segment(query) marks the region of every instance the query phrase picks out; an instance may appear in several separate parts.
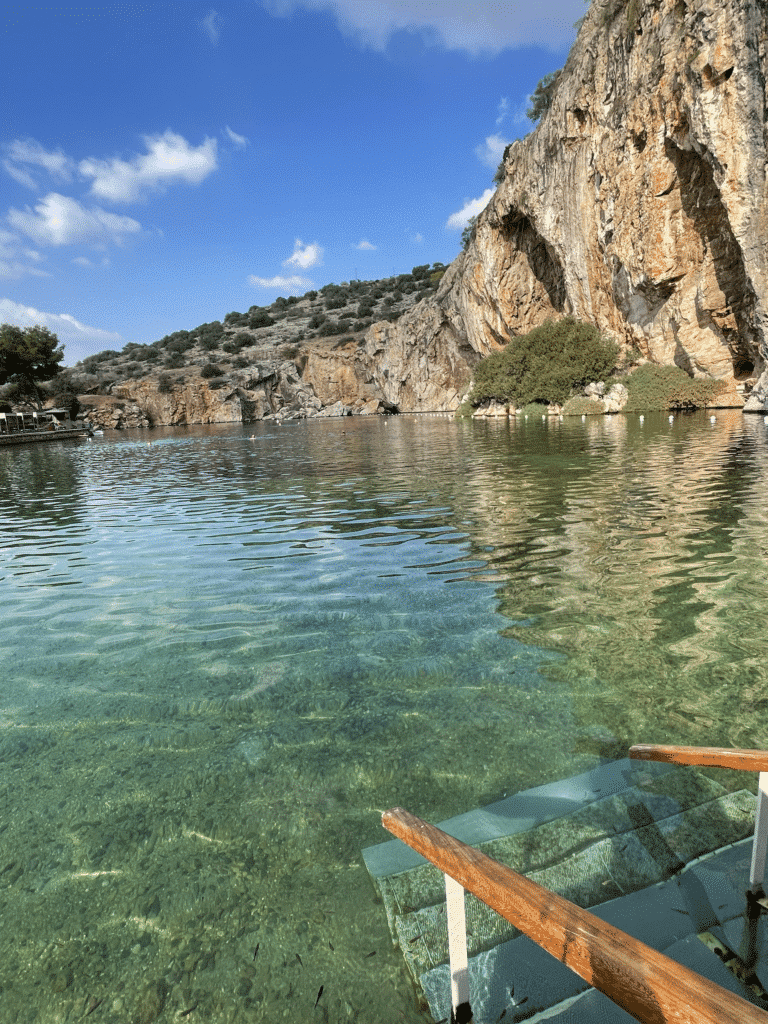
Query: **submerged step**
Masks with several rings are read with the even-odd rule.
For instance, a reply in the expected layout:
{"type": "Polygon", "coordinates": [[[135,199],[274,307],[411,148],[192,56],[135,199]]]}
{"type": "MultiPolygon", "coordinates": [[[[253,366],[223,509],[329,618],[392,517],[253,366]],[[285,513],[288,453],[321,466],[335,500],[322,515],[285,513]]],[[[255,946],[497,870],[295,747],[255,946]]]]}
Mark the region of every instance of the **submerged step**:
{"type": "MultiPolygon", "coordinates": [[[[591,908],[664,881],[682,870],[687,863],[726,844],[736,842],[750,835],[754,827],[756,797],[747,791],[738,791],[623,834],[602,839],[558,863],[539,871],[524,871],[527,877],[581,907],[591,908]]],[[[408,913],[393,913],[394,932],[412,976],[417,980],[423,972],[448,961],[445,906],[443,902],[408,913]]],[[[470,956],[519,936],[517,929],[471,894],[466,894],[467,946],[470,956]]],[[[695,922],[699,930],[717,923],[717,918],[706,920],[700,918],[695,922]]]]}
{"type": "MultiPolygon", "coordinates": [[[[548,821],[568,815],[594,802],[663,776],[688,771],[663,762],[645,762],[625,758],[602,764],[586,772],[520,792],[487,806],[469,811],[437,824],[442,830],[468,844],[475,846],[534,828],[548,821]]],[[[393,839],[362,850],[367,870],[374,879],[404,872],[427,863],[424,858],[398,839],[393,839]]],[[[725,790],[713,782],[719,794],[725,790]]]]}
{"type": "MultiPolygon", "coordinates": [[[[557,864],[601,840],[628,834],[642,825],[647,825],[708,802],[725,793],[722,786],[692,769],[661,765],[662,771],[637,769],[638,762],[623,760],[612,785],[614,791],[606,796],[606,772],[596,781],[593,776],[586,785],[584,775],[520,794],[510,800],[527,811],[523,819],[494,815],[497,833],[504,824],[508,833],[473,845],[518,872],[527,875],[557,864]],[[528,823],[535,808],[540,824],[524,830],[517,827],[521,820],[528,823]],[[571,807],[567,814],[555,816],[553,811],[571,807]],[[570,793],[575,799],[566,802],[563,793],[570,793]]],[[[420,865],[398,873],[373,875],[374,884],[381,894],[393,938],[397,940],[395,918],[444,902],[444,878],[439,870],[419,856],[420,865]]],[[[601,902],[628,889],[620,881],[612,889],[604,885],[591,902],[601,902]]],[[[367,865],[383,866],[377,847],[362,851],[367,865]]],[[[466,826],[473,812],[439,825],[445,832],[458,822],[466,826]]],[[[709,852],[732,839],[713,839],[701,852],[709,852]]],[[[661,844],[659,856],[670,856],[666,844],[661,844]]],[[[654,881],[673,873],[669,870],[650,879],[654,881]]],[[[394,840],[397,846],[410,850],[404,843],[394,840]]],[[[414,938],[415,931],[407,937],[410,943],[414,938]]],[[[488,908],[476,910],[482,916],[488,908]]],[[[635,851],[634,860],[641,856],[641,852],[635,851]]],[[[468,843],[464,835],[456,836],[468,843]]]]}

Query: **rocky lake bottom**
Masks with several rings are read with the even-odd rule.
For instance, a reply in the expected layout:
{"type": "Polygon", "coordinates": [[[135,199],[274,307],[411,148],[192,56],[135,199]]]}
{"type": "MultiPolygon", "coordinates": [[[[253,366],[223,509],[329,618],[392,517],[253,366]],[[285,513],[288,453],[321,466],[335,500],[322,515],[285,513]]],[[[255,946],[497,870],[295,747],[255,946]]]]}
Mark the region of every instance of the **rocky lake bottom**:
{"type": "MultiPolygon", "coordinates": [[[[768,677],[766,610],[768,424],[727,410],[716,416],[609,416],[573,422],[483,422],[412,416],[113,433],[94,440],[0,451],[2,617],[0,621],[0,1017],[9,1022],[293,1021],[425,1021],[360,857],[361,848],[386,839],[379,815],[395,804],[433,822],[620,756],[636,741],[765,748],[768,677]]],[[[756,788],[749,774],[716,772],[728,789],[756,788]]]]}

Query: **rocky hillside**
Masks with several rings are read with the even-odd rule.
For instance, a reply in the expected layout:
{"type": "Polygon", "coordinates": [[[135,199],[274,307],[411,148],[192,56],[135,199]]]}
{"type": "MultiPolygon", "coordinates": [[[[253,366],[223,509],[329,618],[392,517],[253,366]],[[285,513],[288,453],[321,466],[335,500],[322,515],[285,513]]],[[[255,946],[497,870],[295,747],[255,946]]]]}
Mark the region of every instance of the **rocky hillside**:
{"type": "Polygon", "coordinates": [[[768,8],[763,0],[595,0],[584,20],[548,110],[535,131],[506,149],[499,189],[477,221],[470,245],[444,276],[436,296],[393,323],[368,333],[368,353],[408,350],[410,373],[404,383],[379,382],[388,399],[399,405],[429,386],[429,373],[419,370],[423,352],[442,352],[441,365],[469,363],[551,317],[571,314],[638,348],[651,361],[680,366],[693,376],[711,376],[728,382],[732,404],[763,410],[768,394],[768,200],[766,162],[768,8]]]}
{"type": "Polygon", "coordinates": [[[421,301],[434,295],[445,269],[442,264],[416,266],[410,273],[379,281],[332,284],[299,298],[279,298],[269,307],[252,306],[247,313],[229,312],[223,319],[171,334],[150,345],[129,344],[120,352],[108,350],[84,360],[67,373],[78,396],[85,416],[94,426],[112,428],[248,421],[267,418],[288,419],[319,415],[370,414],[393,409],[375,380],[381,370],[367,358],[366,330],[375,338],[383,325],[397,319],[421,301]]]}

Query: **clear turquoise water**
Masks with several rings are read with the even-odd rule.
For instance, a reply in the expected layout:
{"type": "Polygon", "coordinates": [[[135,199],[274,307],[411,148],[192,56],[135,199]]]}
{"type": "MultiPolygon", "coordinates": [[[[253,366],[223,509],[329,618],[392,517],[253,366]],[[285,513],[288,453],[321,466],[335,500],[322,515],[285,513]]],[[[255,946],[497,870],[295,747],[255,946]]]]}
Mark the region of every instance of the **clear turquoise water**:
{"type": "Polygon", "coordinates": [[[642,741],[765,747],[768,682],[766,611],[768,428],[761,418],[721,411],[714,426],[705,415],[594,418],[585,422],[472,423],[441,417],[401,417],[115,434],[94,441],[0,450],[0,657],[0,1018],[10,1021],[93,1021],[428,1020],[415,1001],[360,858],[360,848],[385,839],[379,812],[396,803],[433,822],[518,790],[587,768],[642,741]]]}

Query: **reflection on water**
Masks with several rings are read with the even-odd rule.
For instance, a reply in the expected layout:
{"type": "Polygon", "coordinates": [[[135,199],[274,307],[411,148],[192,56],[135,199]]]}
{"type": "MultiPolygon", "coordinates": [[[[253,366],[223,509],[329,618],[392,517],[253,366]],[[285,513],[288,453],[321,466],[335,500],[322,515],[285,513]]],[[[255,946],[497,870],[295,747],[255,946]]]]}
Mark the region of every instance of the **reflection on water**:
{"type": "MultiPolygon", "coordinates": [[[[0,574],[2,578],[0,744],[0,1017],[10,1021],[107,1021],[428,1020],[416,1004],[359,857],[360,848],[383,839],[379,811],[397,803],[435,821],[514,791],[589,767],[642,741],[765,747],[760,713],[768,700],[765,619],[767,428],[761,419],[721,412],[713,426],[705,416],[616,417],[514,424],[403,417],[164,431],[116,435],[96,441],[0,451],[0,574]]],[[[738,789],[746,780],[720,774],[719,781],[738,789]]]]}

